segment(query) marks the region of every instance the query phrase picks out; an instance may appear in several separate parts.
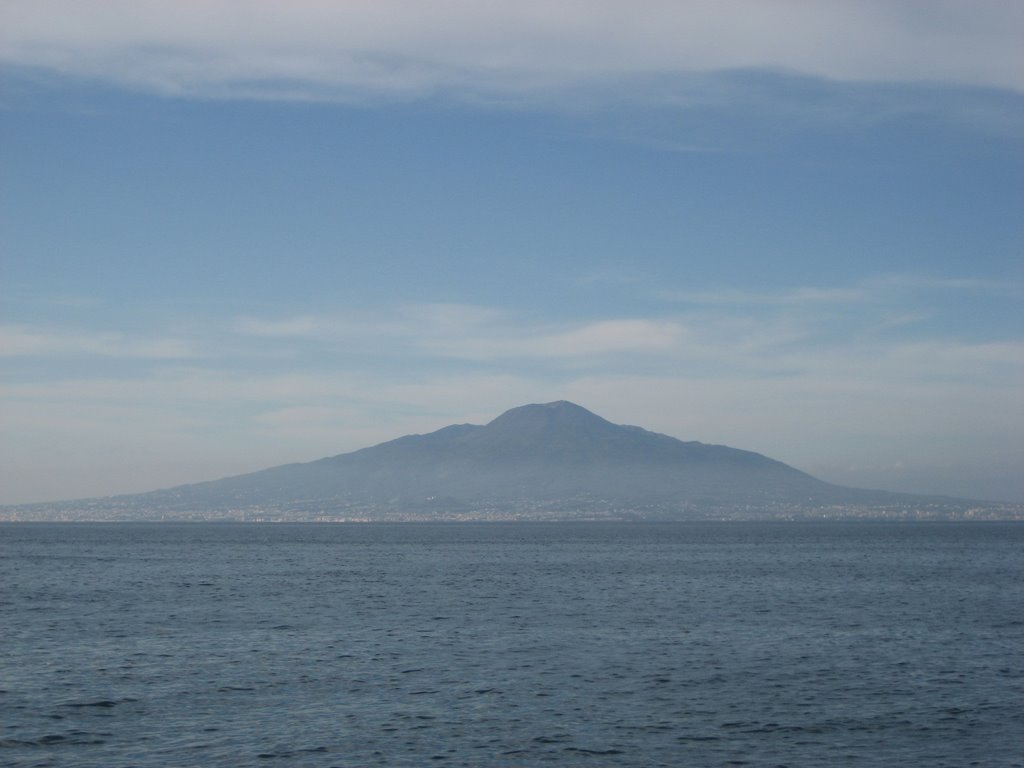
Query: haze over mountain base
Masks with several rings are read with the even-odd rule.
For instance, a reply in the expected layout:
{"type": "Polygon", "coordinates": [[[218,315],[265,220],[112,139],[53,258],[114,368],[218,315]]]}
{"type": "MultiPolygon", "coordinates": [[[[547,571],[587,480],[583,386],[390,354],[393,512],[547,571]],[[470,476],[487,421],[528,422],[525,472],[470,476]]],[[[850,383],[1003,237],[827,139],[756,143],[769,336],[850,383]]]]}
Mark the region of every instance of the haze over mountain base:
{"type": "Polygon", "coordinates": [[[827,483],[760,454],[718,445],[683,441],[634,426],[616,425],[573,403],[563,401],[517,407],[484,425],[452,425],[425,435],[410,435],[361,450],[307,463],[286,465],[224,479],[135,495],[0,508],[2,520],[141,520],[338,521],[644,519],[671,520],[714,519],[894,518],[899,519],[1024,519],[1024,506],[849,488],[827,483]]]}

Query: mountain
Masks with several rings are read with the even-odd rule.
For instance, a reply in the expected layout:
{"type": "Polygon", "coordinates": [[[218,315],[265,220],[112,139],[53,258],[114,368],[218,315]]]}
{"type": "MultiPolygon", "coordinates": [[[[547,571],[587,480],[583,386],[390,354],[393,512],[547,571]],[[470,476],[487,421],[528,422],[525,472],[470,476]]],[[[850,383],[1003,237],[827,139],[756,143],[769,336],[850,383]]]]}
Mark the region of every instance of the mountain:
{"type": "Polygon", "coordinates": [[[486,425],[455,424],[428,434],[410,435],[360,450],[307,463],[286,465],[233,477],[142,494],[68,503],[63,508],[68,516],[108,519],[426,519],[605,518],[628,517],[658,518],[854,516],[954,516],[968,509],[963,501],[847,488],[826,483],[778,461],[750,451],[681,440],[633,426],[616,425],[571,402],[525,405],[505,412],[486,425]]]}

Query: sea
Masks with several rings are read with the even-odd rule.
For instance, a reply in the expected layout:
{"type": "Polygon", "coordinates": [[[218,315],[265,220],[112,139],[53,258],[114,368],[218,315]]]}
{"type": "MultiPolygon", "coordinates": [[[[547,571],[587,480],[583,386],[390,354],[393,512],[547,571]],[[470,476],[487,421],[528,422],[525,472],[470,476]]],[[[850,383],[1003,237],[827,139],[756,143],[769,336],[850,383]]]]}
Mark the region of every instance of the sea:
{"type": "Polygon", "coordinates": [[[1024,766],[1024,523],[858,522],[559,522],[372,524],[0,524],[0,765],[13,767],[436,766],[1024,766]]]}

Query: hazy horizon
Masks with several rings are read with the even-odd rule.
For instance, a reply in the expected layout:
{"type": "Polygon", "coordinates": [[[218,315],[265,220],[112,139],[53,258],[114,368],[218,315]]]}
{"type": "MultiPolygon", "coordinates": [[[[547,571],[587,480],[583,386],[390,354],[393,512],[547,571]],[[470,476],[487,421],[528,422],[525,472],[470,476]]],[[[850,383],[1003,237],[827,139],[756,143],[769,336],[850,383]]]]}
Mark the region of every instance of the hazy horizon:
{"type": "Polygon", "coordinates": [[[764,454],[831,483],[866,488],[1024,503],[1024,53],[1024,6],[1010,2],[663,3],[295,3],[165,2],[14,0],[0,7],[0,275],[0,351],[6,371],[0,387],[0,505],[140,492],[320,458],[456,423],[482,423],[517,405],[566,399],[617,423],[764,454]]]}

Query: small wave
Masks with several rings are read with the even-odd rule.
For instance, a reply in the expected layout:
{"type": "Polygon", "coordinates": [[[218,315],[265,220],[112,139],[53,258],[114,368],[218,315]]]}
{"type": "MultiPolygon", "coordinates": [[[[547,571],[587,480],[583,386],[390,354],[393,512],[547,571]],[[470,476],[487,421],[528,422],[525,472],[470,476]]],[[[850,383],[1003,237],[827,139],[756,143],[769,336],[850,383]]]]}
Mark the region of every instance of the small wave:
{"type": "Polygon", "coordinates": [[[0,739],[0,748],[27,748],[51,746],[59,744],[76,745],[97,745],[106,744],[106,738],[112,734],[106,733],[92,733],[81,731],[72,731],[66,734],[47,734],[34,739],[0,739]]]}
{"type": "Polygon", "coordinates": [[[543,744],[555,744],[563,742],[572,738],[572,735],[567,733],[559,733],[561,734],[539,736],[534,738],[532,741],[543,744]]]}

